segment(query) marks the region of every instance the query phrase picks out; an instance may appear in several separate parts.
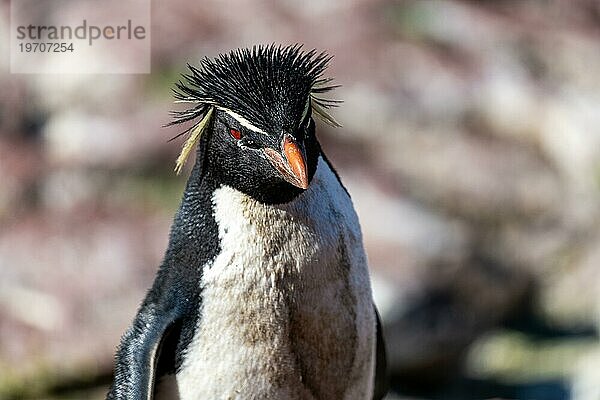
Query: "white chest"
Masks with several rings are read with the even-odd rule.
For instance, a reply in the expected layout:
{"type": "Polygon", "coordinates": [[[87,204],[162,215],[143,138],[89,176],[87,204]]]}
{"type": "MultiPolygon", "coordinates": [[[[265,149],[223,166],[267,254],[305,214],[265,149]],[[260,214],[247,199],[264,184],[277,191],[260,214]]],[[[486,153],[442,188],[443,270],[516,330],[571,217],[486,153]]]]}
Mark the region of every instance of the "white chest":
{"type": "Polygon", "coordinates": [[[323,398],[365,398],[370,393],[373,366],[374,320],[369,280],[358,222],[350,200],[325,162],[320,160],[316,174],[308,190],[291,203],[280,206],[264,205],[229,187],[223,187],[215,191],[213,198],[221,245],[221,251],[213,263],[205,268],[202,283],[203,298],[200,321],[176,381],[181,399],[237,399],[266,398],[304,399],[323,398]]]}

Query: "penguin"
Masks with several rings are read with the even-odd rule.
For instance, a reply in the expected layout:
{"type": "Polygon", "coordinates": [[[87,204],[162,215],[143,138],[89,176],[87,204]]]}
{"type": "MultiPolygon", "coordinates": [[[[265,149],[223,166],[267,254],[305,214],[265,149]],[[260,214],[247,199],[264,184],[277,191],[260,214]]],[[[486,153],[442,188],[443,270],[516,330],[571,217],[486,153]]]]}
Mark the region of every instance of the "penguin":
{"type": "Polygon", "coordinates": [[[336,86],[322,76],[332,58],[324,52],[304,51],[301,45],[283,46],[265,45],[236,50],[200,61],[199,66],[191,66],[174,88],[175,101],[189,105],[186,110],[174,112],[173,124],[191,125],[181,133],[188,136],[174,169],[179,172],[194,147],[197,155],[171,229],[168,247],[154,281],[117,350],[113,381],[106,398],[137,400],[160,399],[230,399],[351,400],[382,399],[386,392],[385,353],[381,325],[373,299],[360,225],[350,197],[315,136],[315,117],[333,126],[340,126],[327,110],[339,103],[324,96],[336,86]]]}

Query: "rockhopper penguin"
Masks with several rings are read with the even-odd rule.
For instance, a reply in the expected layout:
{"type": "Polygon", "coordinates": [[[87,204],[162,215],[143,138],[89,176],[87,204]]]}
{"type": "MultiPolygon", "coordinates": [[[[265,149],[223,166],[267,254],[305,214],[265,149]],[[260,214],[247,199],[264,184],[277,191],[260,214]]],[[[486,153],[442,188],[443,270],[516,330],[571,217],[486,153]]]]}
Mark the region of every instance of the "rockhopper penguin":
{"type": "Polygon", "coordinates": [[[315,115],[332,125],[338,125],[326,110],[337,102],[321,97],[335,86],[322,75],[331,57],[314,51],[304,52],[299,45],[284,47],[271,45],[236,50],[213,59],[203,59],[199,67],[189,66],[190,71],[175,87],[176,100],[191,105],[187,110],[176,112],[173,123],[189,123],[188,138],[175,167],[178,172],[197,142],[197,157],[171,230],[168,248],[155,280],[117,351],[114,379],[107,399],[150,399],[216,400],[225,399],[381,399],[384,394],[384,353],[380,326],[373,301],[359,223],[349,196],[315,138],[315,115]]]}

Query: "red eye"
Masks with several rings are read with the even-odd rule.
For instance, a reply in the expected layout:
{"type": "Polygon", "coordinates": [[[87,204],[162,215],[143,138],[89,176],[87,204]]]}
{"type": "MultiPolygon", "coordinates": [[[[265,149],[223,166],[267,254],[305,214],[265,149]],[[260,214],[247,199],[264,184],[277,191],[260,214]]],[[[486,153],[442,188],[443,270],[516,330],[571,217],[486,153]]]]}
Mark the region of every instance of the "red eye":
{"type": "Polygon", "coordinates": [[[230,129],[230,133],[233,138],[237,140],[240,140],[242,136],[242,133],[239,131],[234,129],[230,129]]]}

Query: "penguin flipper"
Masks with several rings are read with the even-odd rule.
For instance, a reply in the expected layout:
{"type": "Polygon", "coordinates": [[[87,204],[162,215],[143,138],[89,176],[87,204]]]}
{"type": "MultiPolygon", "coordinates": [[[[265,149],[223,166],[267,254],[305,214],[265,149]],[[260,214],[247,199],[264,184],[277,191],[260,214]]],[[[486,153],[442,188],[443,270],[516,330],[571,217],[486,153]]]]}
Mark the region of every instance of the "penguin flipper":
{"type": "Polygon", "coordinates": [[[132,325],[123,336],[116,357],[114,379],[106,399],[111,400],[149,400],[153,398],[155,382],[161,346],[168,334],[180,317],[176,309],[165,312],[159,312],[152,304],[142,306],[132,325]]]}
{"type": "Polygon", "coordinates": [[[381,321],[376,307],[374,304],[374,310],[376,317],[376,357],[375,374],[373,394],[373,400],[382,400],[388,391],[387,366],[386,353],[381,321]]]}

